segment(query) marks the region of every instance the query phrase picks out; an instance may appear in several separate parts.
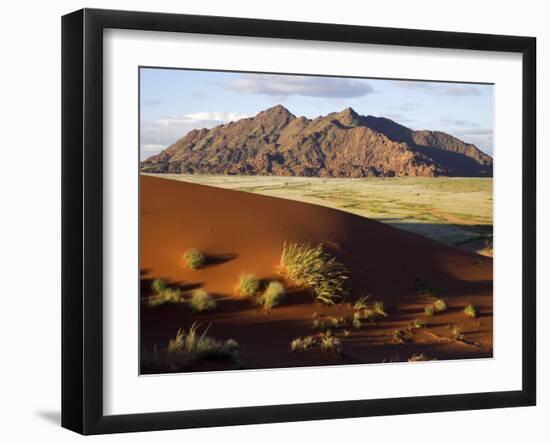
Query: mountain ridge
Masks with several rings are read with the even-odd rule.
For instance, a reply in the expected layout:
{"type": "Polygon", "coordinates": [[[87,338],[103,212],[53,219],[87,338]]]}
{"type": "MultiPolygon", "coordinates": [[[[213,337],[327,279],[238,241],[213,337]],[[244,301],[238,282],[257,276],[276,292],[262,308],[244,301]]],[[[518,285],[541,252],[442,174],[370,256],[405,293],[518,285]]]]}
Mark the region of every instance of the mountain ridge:
{"type": "Polygon", "coordinates": [[[161,152],[140,163],[140,171],[155,173],[192,173],[338,177],[443,176],[492,177],[493,159],[473,145],[441,131],[413,130],[388,118],[361,115],[351,108],[310,119],[296,116],[282,105],[277,105],[260,112],[254,116],[223,124],[210,129],[194,129],[161,152]]]}

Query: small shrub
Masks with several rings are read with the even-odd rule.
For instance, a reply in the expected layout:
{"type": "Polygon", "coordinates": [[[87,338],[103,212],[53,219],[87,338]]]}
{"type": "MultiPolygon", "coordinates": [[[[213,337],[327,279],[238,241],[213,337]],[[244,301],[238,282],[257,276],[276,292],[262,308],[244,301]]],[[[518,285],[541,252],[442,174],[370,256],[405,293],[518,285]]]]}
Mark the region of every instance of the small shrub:
{"type": "Polygon", "coordinates": [[[306,350],[310,348],[315,345],[315,341],[314,337],[310,336],[306,336],[306,337],[294,339],[291,343],[290,345],[291,351],[302,351],[306,350]]]}
{"type": "Polygon", "coordinates": [[[258,298],[258,303],[268,310],[281,304],[284,298],[285,294],[284,286],[280,282],[276,281],[270,281],[265,291],[259,299],[258,298]]]}
{"type": "Polygon", "coordinates": [[[354,318],[352,322],[352,326],[356,329],[360,329],[362,326],[361,320],[358,318],[354,318]]]}
{"type": "Polygon", "coordinates": [[[471,304],[470,304],[464,309],[464,313],[469,316],[475,318],[477,315],[476,308],[471,304]]]}
{"type": "Polygon", "coordinates": [[[433,316],[434,314],[434,306],[430,305],[425,307],[424,311],[427,316],[433,316]]]}
{"type": "Polygon", "coordinates": [[[206,261],[206,257],[199,251],[195,249],[189,249],[184,253],[183,258],[185,262],[187,267],[192,270],[196,270],[200,268],[204,265],[206,261]]]}
{"type": "Polygon", "coordinates": [[[366,296],[361,296],[355,303],[353,307],[356,310],[362,310],[367,308],[368,307],[367,303],[368,299],[370,296],[368,295],[366,296]]]}
{"type": "Polygon", "coordinates": [[[313,322],[313,328],[316,329],[320,329],[324,328],[324,324],[321,319],[315,318],[313,322]]]}
{"type": "Polygon", "coordinates": [[[235,340],[231,339],[222,342],[207,336],[208,328],[201,334],[198,332],[199,326],[197,323],[193,323],[188,331],[179,328],[175,338],[170,340],[166,352],[166,357],[168,365],[174,369],[184,366],[199,360],[210,359],[221,359],[236,360],[238,356],[238,344],[235,340]]]}
{"type": "Polygon", "coordinates": [[[203,289],[197,289],[192,292],[188,302],[191,308],[196,311],[205,311],[213,309],[217,306],[215,299],[207,292],[203,289]]]}
{"type": "Polygon", "coordinates": [[[412,323],[411,325],[413,329],[417,329],[421,328],[425,326],[424,322],[421,321],[423,320],[416,318],[415,318],[412,323]]]}
{"type": "Polygon", "coordinates": [[[344,336],[347,337],[350,335],[350,331],[346,329],[346,330],[343,331],[344,336]]]}
{"type": "Polygon", "coordinates": [[[242,295],[249,297],[255,295],[259,288],[260,282],[254,274],[250,273],[242,273],[239,278],[238,288],[238,292],[242,295]]]}
{"type": "Polygon", "coordinates": [[[454,326],[451,331],[453,338],[455,338],[457,340],[461,340],[464,338],[464,334],[463,336],[462,331],[460,327],[454,326]]]}
{"type": "Polygon", "coordinates": [[[376,302],[375,301],[373,308],[375,314],[387,317],[387,314],[384,309],[384,303],[380,301],[376,302]]]}
{"type": "Polygon", "coordinates": [[[408,360],[408,362],[416,362],[425,361],[429,361],[428,357],[422,353],[420,354],[413,354],[408,360]]]}
{"type": "Polygon", "coordinates": [[[366,309],[362,311],[362,318],[370,322],[374,322],[375,318],[376,318],[377,314],[373,309],[366,309]]]}
{"type": "Polygon", "coordinates": [[[158,295],[159,294],[163,292],[166,288],[166,283],[163,279],[157,278],[156,277],[151,284],[151,289],[153,293],[158,295]]]}
{"type": "Polygon", "coordinates": [[[438,312],[443,312],[447,310],[447,306],[445,301],[443,299],[439,299],[435,301],[433,305],[435,311],[438,312]]]}
{"type": "Polygon", "coordinates": [[[281,259],[281,268],[286,274],[288,278],[298,285],[312,289],[317,300],[327,304],[333,304],[338,300],[347,295],[348,291],[346,284],[348,277],[348,272],[344,265],[336,261],[334,257],[323,251],[322,244],[314,247],[308,244],[288,244],[284,243],[281,259]]]}
{"type": "Polygon", "coordinates": [[[180,303],[184,301],[180,290],[176,288],[172,288],[166,287],[162,280],[158,279],[160,281],[155,285],[155,289],[160,292],[155,292],[155,294],[147,299],[148,306],[153,307],[157,307],[166,304],[180,303]]]}
{"type": "Polygon", "coordinates": [[[320,346],[322,350],[329,351],[335,354],[341,354],[342,350],[340,341],[334,336],[327,333],[323,335],[322,334],[320,342],[320,346]]]}

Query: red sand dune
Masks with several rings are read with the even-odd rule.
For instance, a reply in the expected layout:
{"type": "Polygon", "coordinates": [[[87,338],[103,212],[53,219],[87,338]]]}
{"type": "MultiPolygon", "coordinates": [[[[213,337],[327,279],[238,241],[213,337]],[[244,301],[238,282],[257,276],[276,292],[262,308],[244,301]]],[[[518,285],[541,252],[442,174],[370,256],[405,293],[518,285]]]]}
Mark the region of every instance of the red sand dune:
{"type": "Polygon", "coordinates": [[[218,299],[218,307],[212,311],[195,313],[183,304],[152,308],[142,305],[141,314],[142,349],[164,348],[179,328],[187,328],[195,321],[211,325],[209,335],[221,339],[234,338],[240,345],[244,368],[261,368],[394,361],[406,361],[412,354],[425,353],[429,358],[446,359],[492,357],[492,259],[421,237],[366,218],[324,207],[289,200],[147,176],[141,176],[141,249],[142,297],[150,296],[149,287],[150,280],[159,277],[185,288],[202,287],[218,299]],[[277,270],[284,242],[323,243],[351,272],[351,295],[345,304],[327,307],[315,302],[306,290],[290,290],[283,305],[268,313],[233,295],[235,285],[241,272],[253,272],[261,279],[278,278],[277,270]],[[344,357],[320,352],[290,353],[289,343],[293,338],[312,334],[312,314],[352,317],[351,303],[366,293],[385,303],[388,318],[356,331],[352,329],[348,337],[340,336],[345,352],[344,357]],[[424,307],[435,300],[418,294],[418,281],[438,287],[449,308],[446,312],[429,318],[424,315],[424,307]],[[209,256],[209,265],[194,271],[185,268],[182,255],[188,248],[196,248],[209,256]],[[396,343],[394,330],[406,328],[415,317],[428,322],[428,327],[413,331],[412,343],[396,343]],[[462,311],[469,302],[476,306],[480,315],[475,319],[466,317],[462,311]],[[457,325],[465,339],[455,340],[451,331],[457,325]]]}

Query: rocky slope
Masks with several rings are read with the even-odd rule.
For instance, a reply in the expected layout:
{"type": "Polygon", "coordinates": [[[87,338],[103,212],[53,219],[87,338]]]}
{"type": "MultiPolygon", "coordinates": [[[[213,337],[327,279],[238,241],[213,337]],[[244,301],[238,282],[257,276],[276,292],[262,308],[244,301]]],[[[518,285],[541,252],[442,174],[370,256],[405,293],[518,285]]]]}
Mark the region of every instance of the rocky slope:
{"type": "Polygon", "coordinates": [[[279,105],[261,112],[252,118],[247,118],[208,129],[193,130],[160,153],[142,162],[140,166],[142,172],[165,173],[193,173],[340,177],[394,176],[492,176],[493,159],[475,147],[443,132],[431,131],[414,131],[389,119],[360,115],[350,108],[313,119],[295,116],[279,105]]]}

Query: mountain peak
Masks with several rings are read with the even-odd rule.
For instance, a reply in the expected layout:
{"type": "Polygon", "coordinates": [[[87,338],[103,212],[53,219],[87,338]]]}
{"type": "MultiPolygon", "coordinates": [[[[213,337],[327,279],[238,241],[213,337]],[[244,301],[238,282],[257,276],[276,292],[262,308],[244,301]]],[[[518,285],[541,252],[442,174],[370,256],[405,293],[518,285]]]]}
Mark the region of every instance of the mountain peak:
{"type": "Polygon", "coordinates": [[[336,119],[346,126],[356,126],[360,124],[360,120],[361,116],[351,107],[348,107],[343,110],[335,114],[336,119]]]}
{"type": "Polygon", "coordinates": [[[359,115],[353,108],[349,107],[348,107],[343,110],[339,112],[339,115],[347,115],[355,117],[358,117],[359,115]]]}
{"type": "Polygon", "coordinates": [[[294,115],[286,108],[280,104],[277,105],[260,112],[258,115],[273,115],[275,116],[279,115],[290,116],[294,117],[294,115]]]}

